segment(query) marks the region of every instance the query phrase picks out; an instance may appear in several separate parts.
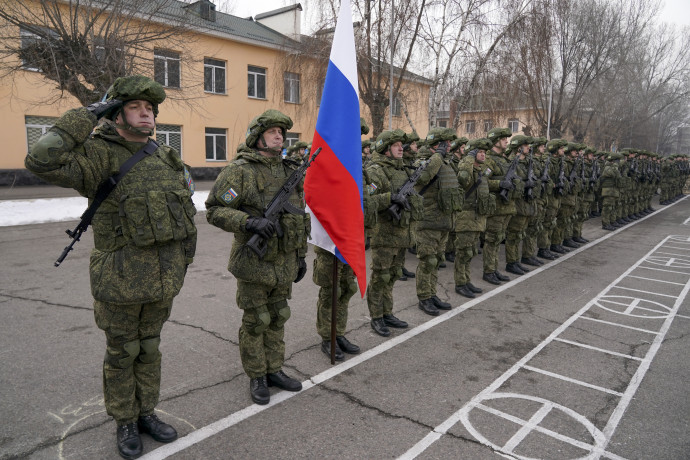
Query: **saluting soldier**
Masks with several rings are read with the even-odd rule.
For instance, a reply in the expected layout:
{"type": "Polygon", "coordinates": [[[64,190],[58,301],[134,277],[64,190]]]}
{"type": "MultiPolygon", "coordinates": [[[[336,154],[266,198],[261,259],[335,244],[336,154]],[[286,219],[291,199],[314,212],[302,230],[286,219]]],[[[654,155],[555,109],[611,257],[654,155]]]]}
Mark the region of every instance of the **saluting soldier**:
{"type": "MultiPolygon", "coordinates": [[[[220,172],[206,202],[208,223],[235,234],[227,268],[237,280],[236,303],[243,313],[239,336],[240,354],[244,370],[250,379],[250,395],[255,404],[268,404],[270,400],[269,385],[289,391],[298,391],[303,388],[299,381],[288,376],[282,370],[285,356],[284,327],[291,315],[289,303],[293,282],[298,282],[304,277],[307,268],[305,260],[310,221],[306,213],[282,213],[278,225],[262,215],[266,207],[298,165],[290,160],[283,160],[279,152],[286,133],[294,124],[289,117],[276,110],[267,110],[249,122],[245,142],[238,146],[236,158],[220,172]],[[262,257],[246,243],[256,234],[266,243],[266,252],[262,257]]],[[[305,208],[303,187],[301,183],[291,194],[289,201],[294,208],[305,208]]]]}
{"type": "Polygon", "coordinates": [[[154,412],[160,395],[161,361],[160,343],[162,326],[170,315],[174,298],[181,289],[188,265],[192,263],[195,251],[197,232],[194,222],[195,209],[192,200],[193,182],[177,151],[167,145],[159,145],[149,138],[154,132],[159,106],[167,95],[160,84],[142,75],[117,78],[106,94],[106,101],[66,112],[34,146],[25,161],[26,167],[46,181],[64,187],[73,188],[93,203],[100,185],[149,144],[154,148],[124,174],[93,216],[94,249],[90,260],[91,289],[94,299],[94,315],[97,326],[106,333],[106,351],[103,366],[103,388],[106,411],[117,422],[117,448],[123,458],[137,458],[143,451],[140,432],[147,433],[160,442],[171,442],[177,438],[176,429],[159,419],[154,412]]]}

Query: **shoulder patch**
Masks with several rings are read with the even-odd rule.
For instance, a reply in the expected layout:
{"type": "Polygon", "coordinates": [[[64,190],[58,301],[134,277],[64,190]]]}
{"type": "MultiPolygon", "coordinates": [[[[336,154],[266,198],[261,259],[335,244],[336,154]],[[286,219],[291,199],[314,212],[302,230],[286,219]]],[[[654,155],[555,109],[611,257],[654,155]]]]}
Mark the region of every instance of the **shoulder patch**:
{"type": "Polygon", "coordinates": [[[221,197],[221,199],[227,204],[228,204],[234,200],[237,196],[237,192],[235,192],[233,188],[229,188],[221,197]]]}
{"type": "Polygon", "coordinates": [[[370,195],[374,194],[377,189],[377,186],[373,183],[369,183],[367,187],[370,195]]]}
{"type": "Polygon", "coordinates": [[[191,175],[189,171],[185,165],[184,170],[184,177],[187,187],[190,191],[192,195],[194,194],[195,190],[195,184],[191,175]]]}

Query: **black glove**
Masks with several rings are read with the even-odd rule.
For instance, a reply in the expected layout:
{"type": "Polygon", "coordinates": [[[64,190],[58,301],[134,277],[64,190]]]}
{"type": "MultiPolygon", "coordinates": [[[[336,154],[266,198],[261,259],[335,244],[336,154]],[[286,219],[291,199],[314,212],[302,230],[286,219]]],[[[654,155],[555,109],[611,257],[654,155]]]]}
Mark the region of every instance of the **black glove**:
{"type": "Polygon", "coordinates": [[[296,283],[302,280],[305,275],[307,271],[307,266],[306,261],[304,257],[300,257],[298,261],[298,272],[296,277],[294,281],[296,283]]]}
{"type": "Polygon", "coordinates": [[[122,106],[122,101],[115,99],[111,99],[113,100],[102,102],[97,102],[90,105],[85,108],[95,115],[98,120],[112,111],[122,106]]]}
{"type": "Polygon", "coordinates": [[[249,231],[257,234],[263,238],[268,239],[275,234],[276,230],[275,224],[268,219],[263,217],[249,217],[246,224],[245,228],[249,231]]]}
{"type": "Polygon", "coordinates": [[[400,194],[395,194],[391,195],[391,203],[396,204],[402,208],[408,210],[410,210],[410,205],[406,197],[400,194]]]}
{"type": "Polygon", "coordinates": [[[440,142],[435,151],[435,153],[439,153],[444,159],[445,157],[449,151],[450,143],[449,141],[443,141],[441,142],[440,142]]]}

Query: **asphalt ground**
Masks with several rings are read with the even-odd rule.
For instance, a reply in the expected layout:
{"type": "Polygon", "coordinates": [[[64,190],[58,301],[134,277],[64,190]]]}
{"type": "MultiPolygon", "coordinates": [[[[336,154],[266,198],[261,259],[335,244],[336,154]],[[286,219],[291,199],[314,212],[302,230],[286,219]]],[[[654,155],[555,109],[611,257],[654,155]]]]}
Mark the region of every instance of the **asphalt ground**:
{"type": "MultiPolygon", "coordinates": [[[[205,459],[282,458],[399,458],[442,459],[536,458],[685,459],[690,451],[689,345],[690,309],[687,293],[690,286],[690,201],[682,200],[615,232],[601,231],[600,218],[586,221],[584,235],[593,242],[541,268],[496,288],[481,280],[481,255],[472,262],[473,282],[486,292],[472,301],[454,293],[451,265],[440,270],[438,296],[452,303],[454,309],[434,319],[418,310],[414,280],[395,283],[395,315],[411,324],[385,340],[371,331],[366,303],[357,296],[351,301],[347,336],[364,351],[333,367],[321,351],[315,328],[317,287],[311,282],[313,251],[309,253],[307,277],[292,290],[292,316],[286,325],[286,373],[303,381],[305,390],[294,394],[273,389],[270,406],[252,405],[248,392],[249,380],[242,371],[236,338],[242,315],[235,302],[235,281],[226,269],[232,236],[206,224],[203,213],[197,215],[199,242],[197,256],[162,334],[163,374],[159,415],[177,428],[181,439],[165,446],[144,435],[145,458],[205,459]]],[[[64,232],[73,222],[0,228],[0,315],[0,415],[0,458],[63,459],[118,458],[114,423],[105,413],[100,390],[105,336],[94,324],[88,277],[88,256],[93,244],[88,232],[59,269],[52,264],[68,241],[64,232]]],[[[416,258],[408,253],[406,267],[415,270],[416,258]]]]}

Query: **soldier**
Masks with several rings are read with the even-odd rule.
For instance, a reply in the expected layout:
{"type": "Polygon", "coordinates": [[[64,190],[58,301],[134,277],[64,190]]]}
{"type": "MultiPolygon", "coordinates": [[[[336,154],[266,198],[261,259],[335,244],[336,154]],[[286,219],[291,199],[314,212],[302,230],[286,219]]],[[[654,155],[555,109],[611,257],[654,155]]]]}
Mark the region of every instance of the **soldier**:
{"type": "MultiPolygon", "coordinates": [[[[403,161],[406,166],[412,168],[418,154],[418,143],[420,139],[418,135],[414,130],[410,134],[406,134],[406,143],[403,144],[403,161]]],[[[409,270],[403,265],[402,270],[402,274],[399,279],[401,281],[405,281],[411,278],[415,278],[416,277],[415,273],[409,270]]],[[[416,246],[413,238],[413,242],[412,249],[416,246]]]]}
{"type": "Polygon", "coordinates": [[[537,183],[531,192],[534,199],[535,211],[534,215],[529,218],[522,245],[522,249],[521,264],[533,266],[540,266],[544,264],[541,260],[537,258],[538,240],[543,231],[543,225],[548,197],[552,192],[553,188],[553,183],[548,175],[548,170],[545,174],[545,162],[546,158],[545,149],[547,141],[545,137],[534,138],[531,145],[532,149],[533,173],[537,179],[537,183]]]}
{"type": "Polygon", "coordinates": [[[563,155],[568,142],[563,139],[553,139],[547,143],[546,148],[550,154],[548,158],[548,171],[550,182],[547,186],[547,192],[548,198],[546,204],[545,214],[543,224],[543,231],[538,240],[539,249],[538,252],[538,257],[549,260],[553,260],[559,257],[559,253],[564,253],[567,251],[554,243],[554,235],[563,192],[564,188],[567,187],[564,169],[564,162],[563,155]]]}
{"type": "Polygon", "coordinates": [[[406,134],[400,129],[381,132],[377,138],[371,164],[367,169],[368,187],[369,192],[367,208],[370,206],[376,210],[375,224],[371,233],[371,274],[367,291],[367,302],[371,318],[371,327],[379,336],[388,337],[391,333],[388,327],[405,328],[409,325],[393,315],[393,288],[395,281],[400,278],[405,257],[405,250],[411,246],[413,241],[412,226],[415,220],[419,219],[422,211],[422,198],[413,194],[406,198],[396,192],[408,180],[410,173],[403,163],[403,144],[406,140],[406,134]],[[400,220],[391,215],[388,210],[394,204],[401,206],[400,220]]]}
{"type": "Polygon", "coordinates": [[[306,141],[298,141],[292,146],[292,152],[289,156],[290,159],[299,164],[305,161],[307,158],[305,154],[305,151],[308,145],[306,141]]]}
{"type": "MultiPolygon", "coordinates": [[[[465,153],[466,144],[470,141],[465,136],[452,141],[450,148],[451,155],[448,164],[452,167],[455,174],[459,173],[459,164],[465,153]]],[[[455,231],[449,233],[447,246],[445,252],[445,260],[452,263],[454,262],[455,254],[454,244],[455,240],[455,231]]]]}
{"type": "MultiPolygon", "coordinates": [[[[235,234],[227,268],[237,279],[236,301],[243,314],[239,335],[240,354],[244,370],[250,379],[250,396],[256,404],[268,404],[270,400],[269,386],[275,386],[288,391],[299,391],[303,387],[299,381],[289,377],[282,370],[285,352],[284,327],[291,314],[287,300],[291,297],[292,283],[300,281],[306,272],[307,237],[309,230],[309,215],[284,212],[278,225],[263,216],[264,209],[297,167],[295,163],[280,156],[280,148],[286,133],[294,124],[289,117],[276,110],[267,110],[249,122],[245,142],[238,146],[236,158],[220,172],[206,201],[207,219],[210,224],[235,234]],[[253,235],[258,235],[266,242],[267,252],[261,257],[246,244],[253,235]]],[[[291,193],[290,202],[294,208],[305,209],[302,184],[291,193]]]]}
{"type": "MultiPolygon", "coordinates": [[[[353,271],[350,265],[342,262],[332,253],[318,246],[314,246],[315,256],[313,270],[313,282],[320,287],[317,300],[316,330],[322,340],[321,349],[330,359],[331,353],[331,326],[333,295],[333,264],[337,263],[336,296],[337,307],[336,318],[336,342],[334,356],[337,361],[345,360],[343,352],[350,354],[356,354],[360,353],[360,347],[350,342],[345,336],[347,324],[349,301],[357,291],[357,285],[353,271]]],[[[369,132],[369,128],[364,119],[360,118],[361,134],[365,135],[369,132]]]]}
{"type": "Polygon", "coordinates": [[[582,236],[583,222],[589,218],[593,203],[595,199],[595,192],[597,180],[596,174],[594,154],[597,151],[593,148],[583,145],[581,165],[581,190],[580,201],[576,218],[573,225],[573,231],[572,240],[577,243],[581,244],[585,244],[590,241],[582,236]]]}
{"type": "Polygon", "coordinates": [[[473,257],[477,252],[479,236],[486,228],[486,216],[492,214],[495,210],[495,196],[489,192],[488,182],[484,176],[490,175],[485,164],[486,151],[491,149],[493,145],[488,139],[477,139],[470,142],[468,147],[470,151],[466,159],[459,163],[457,176],[461,193],[464,199],[463,210],[456,219],[455,226],[455,241],[454,245],[456,252],[454,264],[454,270],[455,292],[469,298],[474,298],[476,294],[482,293],[482,289],[472,285],[470,274],[470,264],[473,257]]]}
{"type": "Polygon", "coordinates": [[[495,144],[487,155],[486,163],[491,172],[488,180],[490,191],[495,195],[496,203],[496,211],[487,217],[483,255],[484,270],[483,279],[492,284],[498,285],[503,281],[510,281],[509,277],[499,272],[497,268],[500,244],[505,237],[509,220],[516,212],[513,195],[523,193],[524,189],[523,182],[517,178],[510,182],[506,181],[505,177],[510,167],[510,163],[505,155],[505,151],[508,145],[508,138],[513,134],[509,128],[494,128],[488,132],[488,139],[495,144]]]}
{"type": "Polygon", "coordinates": [[[615,223],[617,201],[620,196],[620,187],[622,183],[622,179],[621,174],[618,168],[618,164],[623,157],[621,153],[615,152],[611,152],[605,155],[606,162],[601,175],[601,194],[603,198],[602,207],[602,229],[611,231],[621,227],[615,223]]]}
{"type": "Polygon", "coordinates": [[[462,199],[459,192],[456,175],[452,167],[446,163],[445,157],[449,154],[450,142],[456,138],[454,130],[450,128],[432,128],[426,138],[426,143],[431,149],[426,153],[421,153],[415,166],[419,166],[423,161],[428,163],[414,189],[424,198],[424,218],[417,223],[415,234],[418,262],[416,284],[419,307],[423,312],[433,316],[439,315],[439,310],[451,310],[451,304],[440,300],[436,294],[438,269],[445,253],[449,231],[453,229],[453,219],[462,209],[462,199]]]}
{"type": "Polygon", "coordinates": [[[90,272],[96,325],[105,332],[107,346],[103,367],[103,386],[106,411],[117,422],[117,448],[123,458],[137,458],[142,452],[141,432],[147,433],[160,442],[171,442],[177,438],[177,431],[153,414],[159,397],[161,371],[160,332],[171,311],[173,299],[181,289],[188,265],[193,261],[197,233],[194,221],[195,209],[191,199],[193,184],[179,153],[169,146],[159,145],[148,138],[154,132],[158,106],[167,97],[161,85],[142,75],[117,78],[106,94],[106,101],[66,112],[34,146],[25,161],[26,167],[48,182],[75,189],[93,203],[100,185],[147,145],[156,150],[146,154],[122,178],[98,208],[93,218],[94,248],[91,255],[90,272]]]}
{"type": "MultiPolygon", "coordinates": [[[[525,184],[525,193],[519,194],[514,194],[514,200],[516,212],[510,219],[507,226],[505,247],[506,261],[506,271],[518,275],[530,272],[528,268],[520,263],[520,244],[525,237],[525,233],[530,219],[536,214],[535,195],[534,189],[538,181],[529,179],[528,175],[530,161],[533,165],[533,159],[528,159],[532,138],[524,135],[516,135],[510,140],[509,147],[510,153],[519,157],[519,163],[516,172],[521,181],[525,184]]],[[[531,175],[534,176],[534,170],[531,175]]]]}

